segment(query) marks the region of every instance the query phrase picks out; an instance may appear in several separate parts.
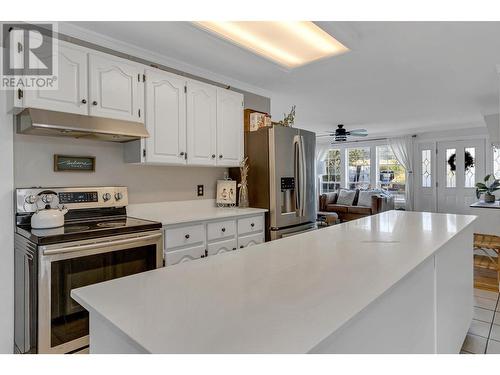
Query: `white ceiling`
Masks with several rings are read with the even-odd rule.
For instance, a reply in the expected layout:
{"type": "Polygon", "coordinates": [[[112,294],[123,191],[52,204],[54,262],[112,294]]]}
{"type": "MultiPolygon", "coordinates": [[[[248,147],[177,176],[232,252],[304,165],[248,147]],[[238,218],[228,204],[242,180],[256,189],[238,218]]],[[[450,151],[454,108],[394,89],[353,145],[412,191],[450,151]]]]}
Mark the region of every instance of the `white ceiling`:
{"type": "Polygon", "coordinates": [[[317,22],[318,25],[352,49],[350,53],[323,60],[289,71],[267,60],[197,28],[188,22],[77,22],[76,25],[110,37],[198,67],[266,90],[271,93],[273,118],[279,119],[292,104],[297,104],[297,125],[317,131],[335,128],[335,124],[344,123],[351,127],[366,127],[372,135],[391,133],[418,132],[439,129],[484,126],[482,115],[499,112],[499,83],[496,65],[500,63],[500,22],[317,22]]]}

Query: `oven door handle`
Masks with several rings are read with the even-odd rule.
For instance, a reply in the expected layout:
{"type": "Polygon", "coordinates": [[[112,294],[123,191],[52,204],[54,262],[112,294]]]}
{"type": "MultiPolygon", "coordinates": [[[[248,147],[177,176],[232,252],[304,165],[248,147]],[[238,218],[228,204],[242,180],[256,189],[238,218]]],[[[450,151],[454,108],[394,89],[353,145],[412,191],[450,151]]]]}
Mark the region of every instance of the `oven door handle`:
{"type": "Polygon", "coordinates": [[[78,251],[89,250],[100,248],[111,245],[113,246],[118,245],[130,244],[135,243],[140,243],[152,239],[156,239],[162,236],[162,233],[157,233],[149,235],[140,236],[118,240],[105,241],[83,245],[72,246],[54,249],[47,249],[43,250],[43,255],[51,255],[78,251]]]}

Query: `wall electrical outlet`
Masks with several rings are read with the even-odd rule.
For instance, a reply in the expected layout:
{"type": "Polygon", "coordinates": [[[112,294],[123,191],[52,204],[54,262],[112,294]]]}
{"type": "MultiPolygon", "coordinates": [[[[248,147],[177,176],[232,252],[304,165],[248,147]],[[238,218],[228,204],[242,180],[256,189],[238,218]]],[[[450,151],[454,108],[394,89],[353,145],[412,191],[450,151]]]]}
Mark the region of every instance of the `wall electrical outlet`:
{"type": "Polygon", "coordinates": [[[197,185],[197,196],[203,196],[204,194],[204,185],[197,185]]]}

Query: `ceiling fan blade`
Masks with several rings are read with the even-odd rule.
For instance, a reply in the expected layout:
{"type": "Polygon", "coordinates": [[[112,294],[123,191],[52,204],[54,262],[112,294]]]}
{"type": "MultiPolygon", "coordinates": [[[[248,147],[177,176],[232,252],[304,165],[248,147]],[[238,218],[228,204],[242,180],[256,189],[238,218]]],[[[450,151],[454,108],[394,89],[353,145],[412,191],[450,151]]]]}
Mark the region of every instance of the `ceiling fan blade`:
{"type": "Polygon", "coordinates": [[[365,137],[369,134],[365,133],[349,132],[348,135],[351,136],[361,137],[365,137]]]}
{"type": "Polygon", "coordinates": [[[367,130],[365,129],[352,129],[354,130],[349,130],[350,133],[367,133],[367,130]]]}

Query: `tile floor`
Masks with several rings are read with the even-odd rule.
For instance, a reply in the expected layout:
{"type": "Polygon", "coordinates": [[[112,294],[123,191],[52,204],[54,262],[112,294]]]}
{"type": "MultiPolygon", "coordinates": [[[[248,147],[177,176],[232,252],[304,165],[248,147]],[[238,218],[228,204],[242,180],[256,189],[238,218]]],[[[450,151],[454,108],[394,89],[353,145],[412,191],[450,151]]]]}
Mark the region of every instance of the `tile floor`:
{"type": "Polygon", "coordinates": [[[462,347],[461,353],[466,354],[500,354],[500,310],[499,293],[478,289],[474,289],[474,316],[468,333],[462,347]]]}

